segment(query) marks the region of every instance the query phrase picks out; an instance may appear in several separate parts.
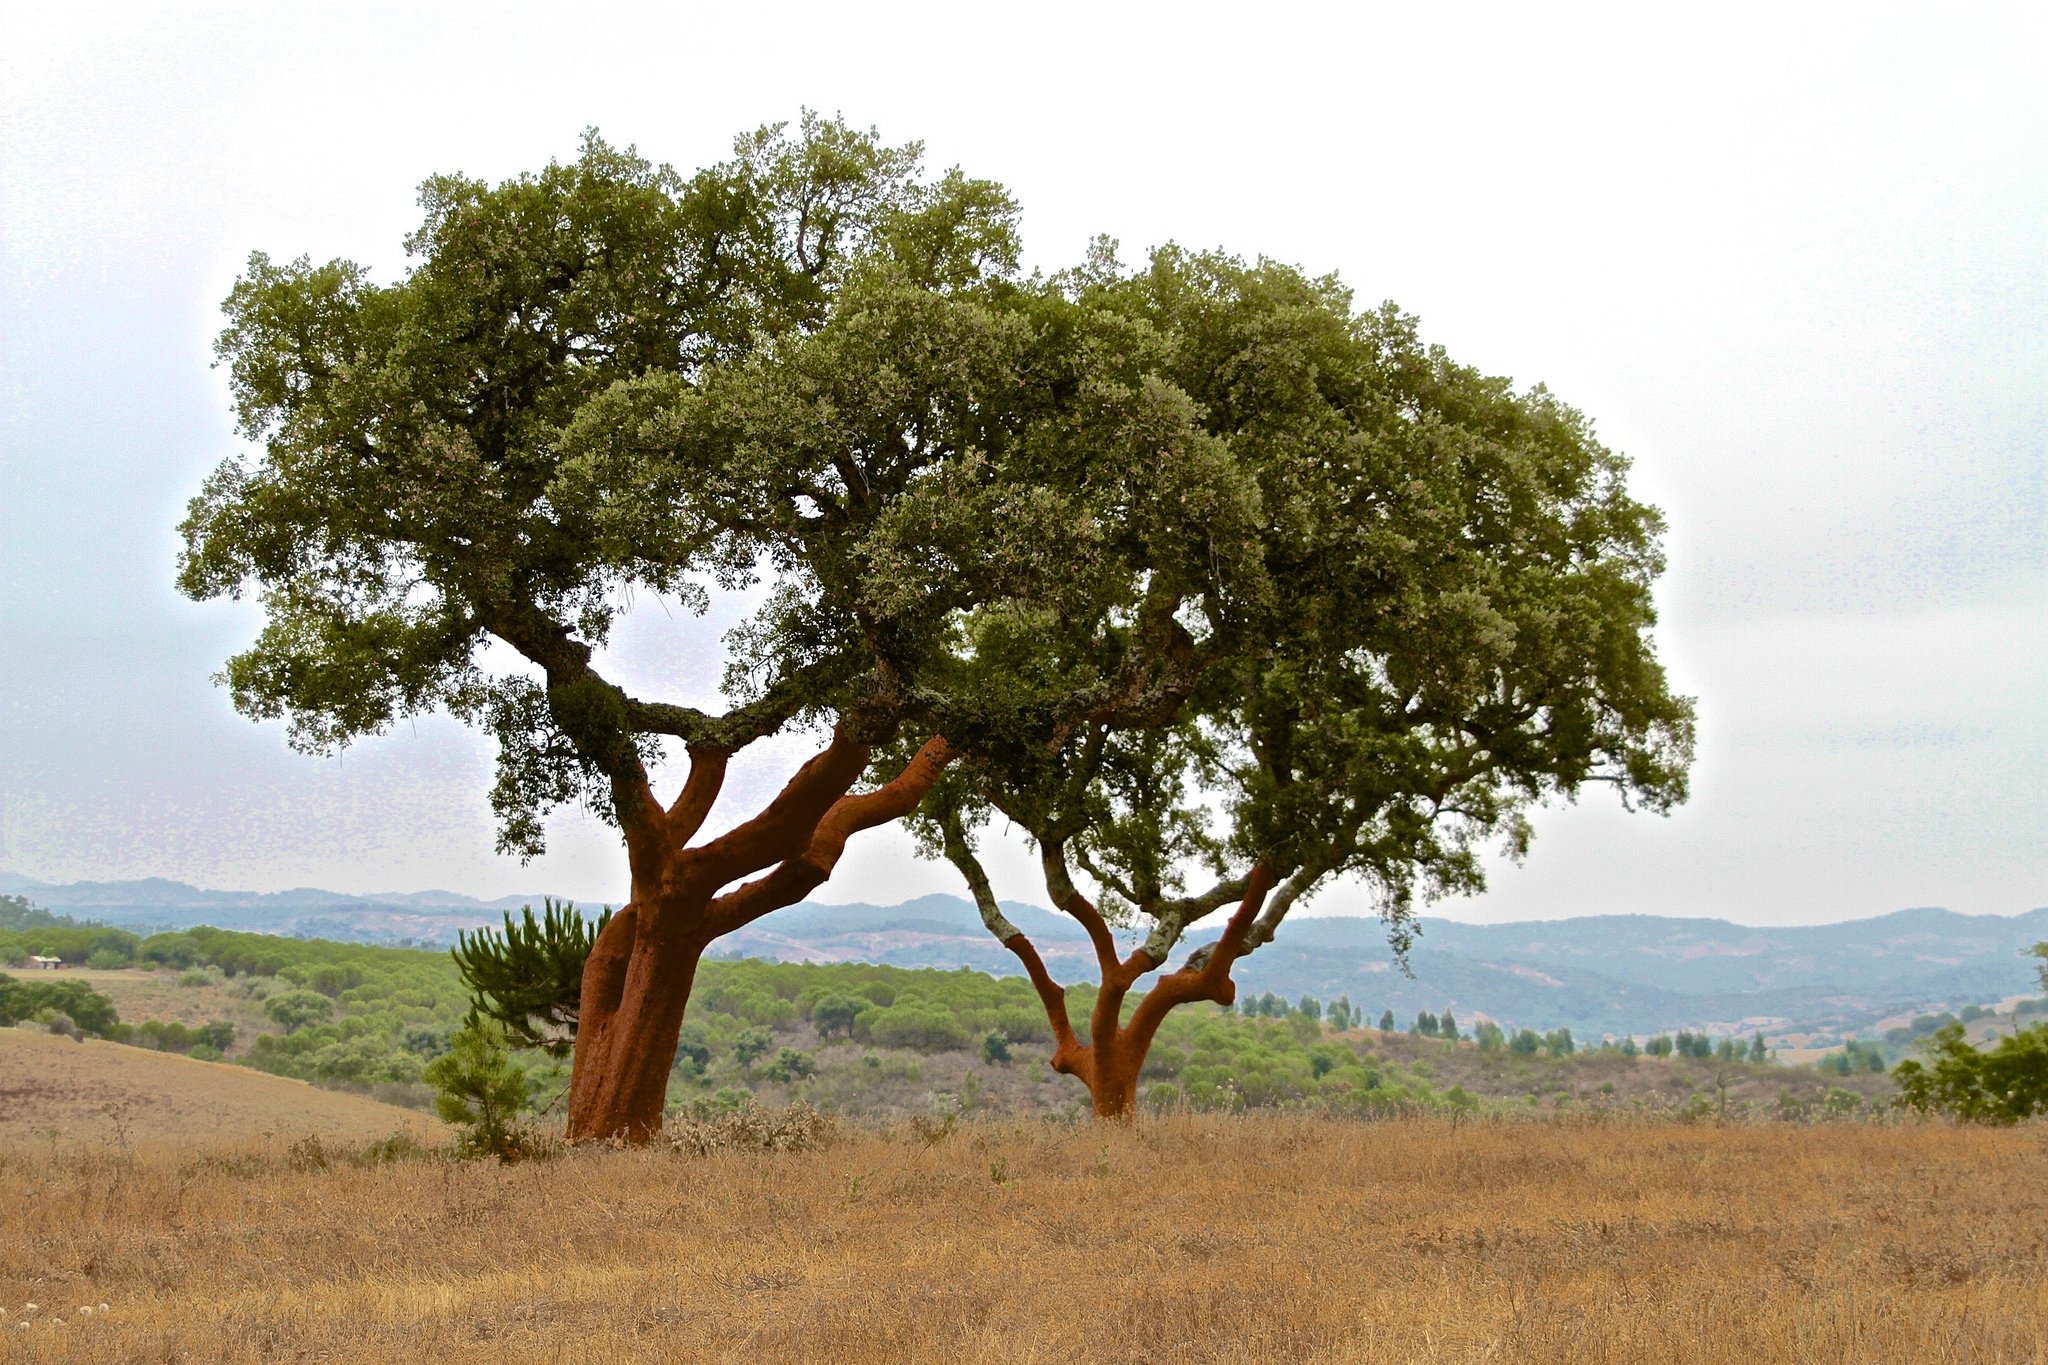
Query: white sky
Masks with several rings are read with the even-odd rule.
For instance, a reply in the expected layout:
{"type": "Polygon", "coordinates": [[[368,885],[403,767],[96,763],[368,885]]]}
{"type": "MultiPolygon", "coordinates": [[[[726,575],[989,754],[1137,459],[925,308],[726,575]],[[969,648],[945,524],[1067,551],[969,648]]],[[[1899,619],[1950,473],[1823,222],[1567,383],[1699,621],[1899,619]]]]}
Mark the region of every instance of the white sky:
{"type": "MultiPolygon", "coordinates": [[[[1135,252],[1166,238],[1339,271],[1366,303],[1392,297],[1460,359],[1559,391],[1637,462],[1634,487],[1670,517],[1662,652],[1702,714],[1694,801],[1668,820],[1624,816],[1602,797],[1541,817],[1531,859],[1439,913],[1489,920],[1602,912],[1709,914],[1760,923],[1818,922],[1922,904],[2006,914],[2048,903],[2048,414],[2048,29],[2037,6],[1078,6],[66,5],[11,4],[0,24],[0,867],[53,880],[165,875],[216,887],[550,891],[615,902],[625,873],[610,830],[564,814],[547,857],[527,867],[492,853],[486,745],[445,720],[423,721],[325,762],[289,753],[277,726],[242,721],[207,677],[256,627],[250,609],[184,602],[170,587],[181,506],[233,441],[223,376],[208,368],[219,303],[249,250],[352,258],[395,271],[422,177],[446,169],[497,179],[571,154],[585,125],[687,171],[723,155],[734,133],[811,105],[928,145],[929,160],[1002,181],[1022,200],[1031,262],[1057,267],[1105,231],[1135,252]]],[[[886,902],[958,885],[887,832],[850,851],[828,897],[886,902]]],[[[697,687],[717,670],[659,614],[634,628],[624,662],[646,683],[697,687]]],[[[785,743],[732,787],[735,811],[803,751],[785,743]]],[[[1044,899],[1015,850],[999,862],[1004,894],[1044,899]]],[[[1357,912],[1362,901],[1339,889],[1315,908],[1357,912]]]]}

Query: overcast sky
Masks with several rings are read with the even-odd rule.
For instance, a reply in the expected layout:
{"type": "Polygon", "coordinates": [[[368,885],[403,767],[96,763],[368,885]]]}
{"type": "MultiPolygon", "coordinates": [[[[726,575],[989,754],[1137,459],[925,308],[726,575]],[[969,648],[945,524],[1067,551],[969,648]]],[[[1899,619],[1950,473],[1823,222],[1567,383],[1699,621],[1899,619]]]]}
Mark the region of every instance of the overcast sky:
{"type": "MultiPolygon", "coordinates": [[[[533,865],[493,854],[487,744],[436,717],[322,761],[290,753],[278,727],[241,720],[208,677],[257,627],[250,607],[185,602],[170,587],[183,503],[234,444],[224,377],[208,365],[221,301],[248,252],[354,258],[394,276],[421,178],[445,170],[498,179],[571,155],[586,125],[686,171],[724,156],[734,133],[813,106],[927,145],[930,162],[1003,181],[1021,201],[1030,263],[1057,268],[1104,231],[1135,253],[1167,239],[1338,271],[1366,304],[1392,298],[1461,360],[1558,391],[1636,462],[1632,486],[1671,521],[1659,643],[1680,690],[1698,697],[1701,739],[1692,802],[1667,819],[1622,814],[1604,793],[1542,817],[1528,862],[1496,867],[1489,892],[1436,912],[1485,920],[1633,911],[1800,924],[1925,905],[2010,914],[2048,901],[2048,31],[2037,6],[1347,6],[431,5],[0,6],[0,868],[52,880],[169,876],[216,888],[553,892],[616,902],[626,879],[613,831],[566,813],[533,865]]],[[[618,663],[646,686],[694,690],[716,675],[715,639],[656,611],[628,630],[618,663]]],[[[821,898],[889,903],[958,883],[886,831],[855,845],[821,898]]],[[[738,814],[806,751],[794,740],[757,757],[727,792],[738,814]]],[[[1001,893],[1044,901],[1022,854],[997,859],[1001,893]]],[[[1339,887],[1314,908],[1357,913],[1363,898],[1339,887]]]]}

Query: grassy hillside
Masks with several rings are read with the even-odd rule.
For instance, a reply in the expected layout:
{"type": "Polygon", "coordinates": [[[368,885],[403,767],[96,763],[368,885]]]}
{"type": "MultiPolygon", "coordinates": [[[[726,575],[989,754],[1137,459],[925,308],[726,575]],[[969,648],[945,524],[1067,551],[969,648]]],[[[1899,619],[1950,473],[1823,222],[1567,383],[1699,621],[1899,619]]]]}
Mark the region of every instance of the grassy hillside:
{"type": "Polygon", "coordinates": [[[172,1146],[254,1139],[267,1135],[289,1140],[313,1134],[325,1140],[369,1140],[405,1131],[430,1140],[442,1127],[424,1114],[254,1071],[97,1040],[80,1041],[17,1028],[0,1029],[0,1144],[43,1142],[172,1146]]]}
{"type": "Polygon", "coordinates": [[[2037,1131],[1846,1125],[1817,1143],[1809,1129],[1626,1122],[1496,1123],[1422,1117],[1365,1125],[1284,1116],[1146,1120],[1130,1130],[1033,1124],[844,1133],[820,1150],[788,1154],[589,1151],[530,1166],[354,1161],[333,1150],[249,1154],[214,1148],[130,1159],[32,1146],[3,1152],[8,1183],[37,1197],[10,1205],[0,1248],[0,1354],[17,1361],[280,1360],[515,1362],[623,1360],[896,1362],[1134,1360],[1564,1363],[2018,1362],[2048,1357],[2048,1157],[2037,1131]]]}
{"type": "MultiPolygon", "coordinates": [[[[1458,1042],[1362,1028],[1349,1001],[1286,1001],[1245,993],[1239,1013],[1207,1005],[1177,1011],[1164,1026],[1145,1074],[1142,1098],[1153,1110],[1303,1107],[1364,1116],[1427,1110],[1592,1109],[1796,1117],[1867,1110],[1890,1093],[1881,1075],[1835,1076],[1737,1059],[1731,1039],[1716,1057],[1644,1057],[1554,1032],[1516,1052],[1502,1031],[1480,1046],[1468,1021],[1458,1042]]],[[[887,1120],[946,1112],[1017,1117],[1078,1115],[1087,1103],[1079,1083],[1049,1072],[1050,1031],[1030,986],[1020,978],[863,964],[745,961],[709,961],[701,968],[670,1083],[672,1112],[729,1110],[751,1096],[777,1104],[803,1099],[829,1112],[887,1120]]],[[[259,1070],[424,1108],[430,1097],[420,1073],[444,1049],[467,1009],[467,995],[448,954],[202,929],[132,939],[132,965],[22,976],[86,984],[112,998],[122,1020],[112,1037],[214,1057],[191,1030],[213,1026],[225,1057],[259,1070]]],[[[567,1065],[533,1052],[521,1056],[535,1110],[555,1118],[567,1065]]],[[[1069,994],[1075,1017],[1086,1017],[1093,993],[1085,984],[1069,994]]],[[[102,936],[75,944],[87,956],[116,951],[102,936]]]]}

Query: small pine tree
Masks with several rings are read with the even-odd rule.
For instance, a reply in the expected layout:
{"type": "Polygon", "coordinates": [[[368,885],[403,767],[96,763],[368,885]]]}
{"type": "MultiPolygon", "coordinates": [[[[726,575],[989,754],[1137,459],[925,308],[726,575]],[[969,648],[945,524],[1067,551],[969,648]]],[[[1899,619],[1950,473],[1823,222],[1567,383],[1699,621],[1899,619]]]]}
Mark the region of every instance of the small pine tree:
{"type": "Polygon", "coordinates": [[[984,1061],[993,1065],[1006,1065],[1012,1060],[1008,1040],[1000,1030],[991,1030],[984,1035],[981,1048],[984,1061]]]}
{"type": "Polygon", "coordinates": [[[436,1090],[435,1107],[441,1119],[464,1129],[457,1146],[466,1155],[512,1160],[525,1152],[526,1143],[513,1124],[528,1096],[525,1077],[512,1065],[502,1026],[474,1012],[454,1036],[448,1051],[424,1067],[423,1078],[436,1090]]]}
{"type": "Polygon", "coordinates": [[[1427,1037],[1436,1037],[1438,1032],[1438,1021],[1432,1013],[1425,1011],[1419,1014],[1410,1032],[1427,1037]]]}
{"type": "Polygon", "coordinates": [[[1759,1030],[1754,1036],[1748,1052],[1748,1060],[1753,1063],[1761,1064],[1768,1060],[1768,1052],[1759,1030]]]}
{"type": "Polygon", "coordinates": [[[471,992],[474,1009],[502,1026],[516,1045],[543,1049],[558,1058],[567,1056],[573,1046],[584,966],[592,946],[612,916],[608,906],[595,922],[586,922],[571,903],[544,898],[543,917],[537,922],[530,906],[523,907],[519,923],[506,911],[503,932],[480,928],[474,935],[458,932],[458,944],[452,951],[458,970],[471,992]]]}
{"type": "Polygon", "coordinates": [[[1383,1012],[1378,1025],[1379,1031],[1389,1033],[1394,1032],[1397,1026],[1392,1009],[1388,1008],[1383,1012]]]}
{"type": "Polygon", "coordinates": [[[1330,1007],[1329,1016],[1332,1027],[1338,1031],[1347,1031],[1359,1022],[1355,1016],[1347,994],[1340,994],[1330,1007]]]}
{"type": "Polygon", "coordinates": [[[1297,1012],[1308,1019],[1320,1021],[1323,1014],[1323,1009],[1319,1001],[1311,995],[1303,994],[1296,1007],[1297,1012]]]}
{"type": "Polygon", "coordinates": [[[1445,1039],[1455,1041],[1460,1037],[1458,1026],[1451,1011],[1447,1009],[1440,1017],[1438,1023],[1438,1035],[1445,1039]]]}

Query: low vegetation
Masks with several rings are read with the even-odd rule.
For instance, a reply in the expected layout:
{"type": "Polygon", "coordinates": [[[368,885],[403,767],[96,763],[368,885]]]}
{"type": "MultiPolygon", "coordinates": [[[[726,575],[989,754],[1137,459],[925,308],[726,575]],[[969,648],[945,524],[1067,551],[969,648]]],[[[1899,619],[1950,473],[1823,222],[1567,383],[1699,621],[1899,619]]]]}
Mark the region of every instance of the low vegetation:
{"type": "MultiPolygon", "coordinates": [[[[1245,995],[1234,1010],[1199,1003],[1167,1018],[1140,1077],[1140,1105],[1153,1112],[1287,1109],[1366,1114],[1618,1111],[1688,1118],[1833,1118],[1887,1112],[1898,1091],[1877,1043],[1857,1043],[1810,1066],[1779,1066],[1761,1040],[1691,1033],[1595,1040],[1429,1010],[1404,1023],[1372,1003],[1245,995]]],[[[0,978],[0,1019],[214,1059],[427,1110],[435,1104],[429,1071],[446,1055],[471,1010],[471,991],[450,954],[199,928],[144,937],[45,915],[47,923],[9,931],[56,948],[44,935],[74,935],[73,954],[123,953],[122,967],[0,978]]],[[[1066,1117],[1086,1108],[1086,1091],[1049,1070],[1052,1035],[1029,981],[964,971],[741,960],[704,962],[669,1080],[668,1117],[712,1118],[758,1100],[776,1107],[800,1101],[844,1117],[898,1122],[936,1116],[1066,1117]]],[[[521,1093],[520,1129],[558,1128],[568,1068],[559,1037],[574,1013],[511,1029],[502,1009],[497,1020],[509,1043],[492,1094],[521,1093]]],[[[1947,1083],[1916,1091],[1916,1103],[1947,1113],[1960,1090],[1947,1083]]],[[[1093,989],[1083,984],[1069,994],[1078,1016],[1093,1008],[1093,989]]]]}
{"type": "Polygon", "coordinates": [[[1600,1362],[2024,1361],[2048,1355],[2048,1157],[2037,1131],[1922,1123],[1842,1126],[1824,1143],[1784,1125],[1679,1125],[1622,1118],[1514,1122],[1431,1115],[1369,1123],[1269,1114],[1141,1118],[1134,1126],[932,1121],[883,1129],[742,1119],[679,1125],[686,1147],[574,1151],[535,1166],[436,1162],[409,1146],[292,1142],[176,1150],[6,1148],[4,1181],[37,1197],[10,1204],[0,1250],[0,1351],[16,1361],[285,1360],[508,1362],[611,1359],[900,1361],[1141,1359],[1342,1362],[1600,1362]]]}

